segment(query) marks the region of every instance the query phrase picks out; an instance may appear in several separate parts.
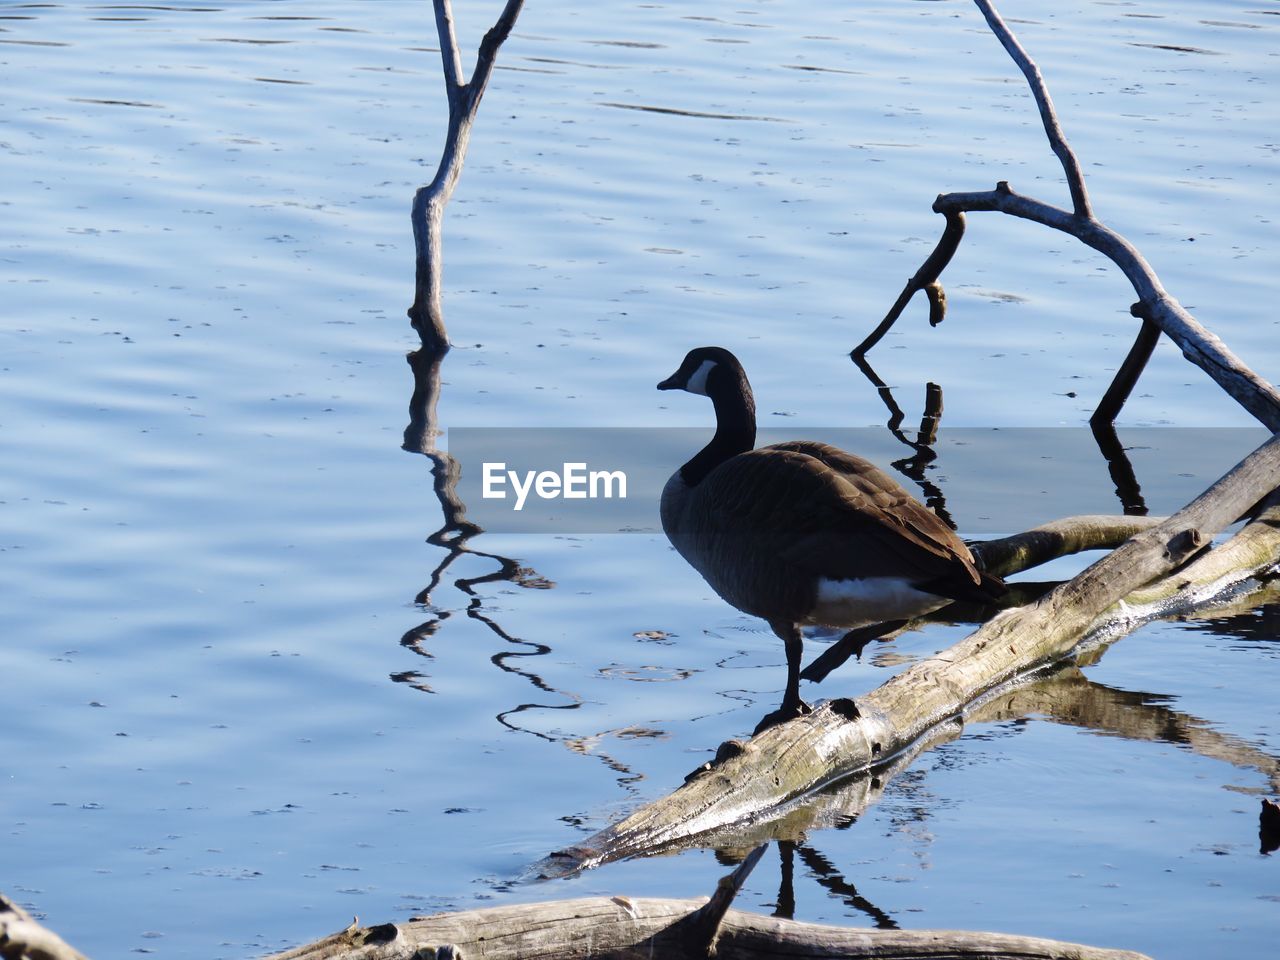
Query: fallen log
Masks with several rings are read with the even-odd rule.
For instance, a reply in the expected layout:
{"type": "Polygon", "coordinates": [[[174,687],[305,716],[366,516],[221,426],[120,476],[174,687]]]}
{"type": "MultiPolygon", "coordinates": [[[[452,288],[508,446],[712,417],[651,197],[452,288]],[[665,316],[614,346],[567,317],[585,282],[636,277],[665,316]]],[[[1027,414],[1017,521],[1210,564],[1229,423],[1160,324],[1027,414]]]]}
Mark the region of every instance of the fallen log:
{"type": "Polygon", "coordinates": [[[357,924],[314,943],[275,955],[267,960],[453,960],[482,957],[488,960],[700,960],[713,956],[721,960],[858,958],[932,960],[1143,960],[1142,954],[1030,937],[965,931],[916,931],[852,929],[763,916],[730,909],[731,902],[768,845],[754,848],[733,873],[721,880],[711,899],[670,899],[599,897],[499,907],[413,918],[403,923],[361,927],[357,924]]]}
{"type": "MultiPolygon", "coordinates": [[[[874,770],[907,749],[931,729],[961,717],[967,709],[1011,683],[1072,654],[1085,642],[1103,642],[1096,627],[1108,610],[1137,589],[1173,571],[1212,542],[1213,537],[1272,491],[1280,474],[1280,438],[1272,437],[1181,511],[1142,532],[1034,604],[1001,613],[960,643],[915,665],[864,696],[831,700],[809,715],[778,726],[733,749],[722,750],[717,765],[575,847],[553,853],[533,867],[537,876],[563,876],[604,863],[688,844],[692,838],[733,825],[742,826],[776,815],[779,810],[842,778],[874,770]]],[[[1276,565],[1276,517],[1271,509],[1262,513],[1246,539],[1238,542],[1224,564],[1244,576],[1276,565]],[[1259,566],[1241,570],[1238,554],[1259,544],[1271,544],[1258,552],[1259,566]]],[[[1178,576],[1173,594],[1190,586],[1186,574],[1178,576]]],[[[1221,562],[1205,559],[1204,571],[1213,574],[1221,562]]],[[[1128,618],[1130,630],[1141,618],[1128,618]]]]}
{"type": "MultiPolygon", "coordinates": [[[[510,960],[641,960],[700,956],[683,945],[674,928],[703,902],[699,900],[597,897],[544,903],[491,908],[460,914],[445,914],[367,928],[353,927],[303,948],[276,955],[267,960],[409,960],[415,958],[510,960]]],[[[957,931],[906,931],[838,928],[730,910],[722,921],[715,956],[718,960],[856,958],[932,960],[1142,960],[1142,954],[1030,937],[957,931]]]]}

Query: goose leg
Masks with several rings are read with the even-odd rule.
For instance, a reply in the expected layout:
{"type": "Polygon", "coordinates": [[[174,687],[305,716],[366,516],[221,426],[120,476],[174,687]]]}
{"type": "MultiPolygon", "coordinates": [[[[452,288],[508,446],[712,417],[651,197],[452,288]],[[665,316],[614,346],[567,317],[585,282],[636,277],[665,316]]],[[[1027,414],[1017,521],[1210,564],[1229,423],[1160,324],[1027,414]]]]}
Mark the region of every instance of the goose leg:
{"type": "Polygon", "coordinates": [[[843,664],[852,656],[860,658],[863,650],[872,640],[885,638],[904,627],[908,621],[903,619],[872,624],[850,630],[810,664],[801,673],[801,678],[816,683],[822,681],[831,672],[843,664]]]}
{"type": "Polygon", "coordinates": [[[754,733],[758,734],[767,728],[811,712],[811,707],[799,697],[800,668],[802,656],[803,640],[799,627],[795,624],[781,621],[771,621],[770,626],[784,642],[787,661],[787,681],[782,704],[779,709],[766,715],[757,726],[754,733]]]}

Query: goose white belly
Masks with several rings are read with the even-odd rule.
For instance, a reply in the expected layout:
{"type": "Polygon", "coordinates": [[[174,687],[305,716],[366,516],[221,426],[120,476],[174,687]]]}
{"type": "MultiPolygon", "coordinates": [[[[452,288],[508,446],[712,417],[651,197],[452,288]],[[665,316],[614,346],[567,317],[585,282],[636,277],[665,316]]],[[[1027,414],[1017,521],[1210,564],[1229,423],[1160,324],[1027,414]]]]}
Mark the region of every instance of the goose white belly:
{"type": "Polygon", "coordinates": [[[952,601],[947,598],[916,588],[904,577],[869,577],[849,580],[818,579],[814,608],[804,622],[829,626],[850,627],[891,620],[908,619],[942,608],[952,601]]]}

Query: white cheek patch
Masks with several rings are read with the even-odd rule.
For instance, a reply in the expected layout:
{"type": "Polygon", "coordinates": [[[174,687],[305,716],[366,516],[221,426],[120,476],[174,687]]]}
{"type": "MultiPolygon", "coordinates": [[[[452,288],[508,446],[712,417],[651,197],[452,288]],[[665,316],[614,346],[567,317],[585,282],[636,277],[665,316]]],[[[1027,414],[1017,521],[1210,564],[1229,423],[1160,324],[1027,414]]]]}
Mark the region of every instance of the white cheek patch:
{"type": "Polygon", "coordinates": [[[689,378],[685,387],[686,391],[694,394],[707,396],[707,381],[710,371],[717,365],[714,361],[704,360],[698,369],[689,378]]]}

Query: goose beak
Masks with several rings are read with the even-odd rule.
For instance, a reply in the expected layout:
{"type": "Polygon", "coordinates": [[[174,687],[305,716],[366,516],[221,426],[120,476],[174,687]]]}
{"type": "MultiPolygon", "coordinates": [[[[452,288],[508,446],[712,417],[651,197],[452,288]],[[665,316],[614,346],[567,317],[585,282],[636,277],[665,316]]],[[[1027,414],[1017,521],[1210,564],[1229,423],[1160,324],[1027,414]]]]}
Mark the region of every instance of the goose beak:
{"type": "Polygon", "coordinates": [[[682,389],[682,385],[678,380],[678,372],[657,384],[657,390],[669,390],[682,389]]]}

